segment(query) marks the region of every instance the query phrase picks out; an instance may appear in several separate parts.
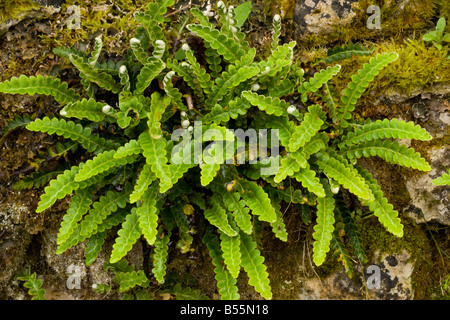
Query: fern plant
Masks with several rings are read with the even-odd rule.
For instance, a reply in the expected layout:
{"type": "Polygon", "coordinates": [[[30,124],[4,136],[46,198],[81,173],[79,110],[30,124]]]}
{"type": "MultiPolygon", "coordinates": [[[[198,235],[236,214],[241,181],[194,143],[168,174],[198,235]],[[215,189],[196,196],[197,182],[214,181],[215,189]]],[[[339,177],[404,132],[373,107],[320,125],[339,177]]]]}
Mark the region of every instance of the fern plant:
{"type": "MultiPolygon", "coordinates": [[[[446,21],[444,17],[441,17],[437,22],[435,30],[430,31],[422,36],[422,40],[428,42],[432,42],[432,43],[438,50],[442,50],[443,48],[444,42],[450,42],[450,33],[448,33],[444,34],[446,26],[446,21]]],[[[446,58],[450,60],[450,55],[446,58]]]]}
{"type": "MultiPolygon", "coordinates": [[[[196,22],[186,25],[192,36],[201,37],[207,62],[202,66],[197,54],[198,47],[192,48],[185,42],[181,49],[185,53],[171,58],[168,41],[163,31],[164,15],[174,1],[159,0],[148,5],[148,10],[134,15],[140,25],[122,62],[99,62],[102,48],[101,38],[96,38],[93,52],[89,55],[66,48],[57,48],[55,52],[69,59],[79,71],[84,91],[76,92],[54,77],[19,77],[0,83],[0,93],[52,95],[61,104],[60,117],[37,119],[26,125],[27,129],[62,136],[87,150],[88,161],[75,160],[70,168],[51,180],[41,196],[36,212],[46,212],[56,201],[70,196],[71,200],[57,237],[58,255],[87,240],[86,263],[91,264],[95,260],[112,228],[119,225],[109,262],[117,263],[123,260],[136,242],[142,237],[152,251],[150,257],[152,275],[158,284],[164,285],[169,252],[175,248],[184,253],[193,250],[193,229],[198,230],[212,260],[219,293],[222,299],[238,299],[237,278],[242,270],[247,273],[249,283],[263,298],[272,299],[270,278],[258,237],[263,227],[268,227],[281,242],[288,240],[282,209],[286,203],[295,204],[305,222],[310,222],[315,212],[313,260],[318,267],[322,264],[332,247],[350,271],[349,252],[336,234],[338,221],[349,235],[353,251],[359,258],[364,259],[364,252],[351,215],[342,212],[342,192],[349,192],[371,211],[388,231],[400,237],[404,234],[399,214],[388,201],[371,173],[357,164],[357,158],[376,156],[390,163],[425,171],[431,170],[428,163],[412,149],[398,144],[397,139],[432,139],[426,131],[413,123],[398,120],[356,121],[352,117],[358,99],[380,71],[399,56],[395,52],[373,56],[354,76],[340,97],[333,88],[331,80],[341,70],[339,65],[325,67],[306,80],[303,68],[294,63],[295,42],[280,44],[281,17],[274,16],[274,29],[270,53],[258,58],[237,23],[234,8],[225,6],[220,0],[217,5],[218,23],[213,23],[196,6],[190,10],[196,22]],[[239,138],[244,129],[248,135],[252,129],[260,131],[246,149],[239,138]],[[304,104],[303,108],[296,107],[284,97],[293,97],[304,104]],[[196,220],[187,218],[194,213],[196,220]]],[[[136,284],[147,285],[143,273],[131,272],[118,280],[124,291],[136,284]]],[[[330,61],[348,57],[337,53],[347,49],[369,54],[368,49],[350,46],[334,54],[330,61]]]]}
{"type": "Polygon", "coordinates": [[[448,170],[448,172],[443,174],[442,176],[437,178],[433,180],[432,181],[433,184],[437,186],[441,186],[450,185],[450,170],[448,170]]]}
{"type": "Polygon", "coordinates": [[[37,278],[37,274],[35,272],[33,273],[28,269],[27,269],[25,274],[16,276],[16,279],[24,282],[23,285],[25,288],[29,289],[28,292],[29,295],[32,296],[32,300],[47,300],[44,296],[46,292],[45,293],[45,289],[41,288],[42,286],[43,281],[42,280],[37,278]]]}

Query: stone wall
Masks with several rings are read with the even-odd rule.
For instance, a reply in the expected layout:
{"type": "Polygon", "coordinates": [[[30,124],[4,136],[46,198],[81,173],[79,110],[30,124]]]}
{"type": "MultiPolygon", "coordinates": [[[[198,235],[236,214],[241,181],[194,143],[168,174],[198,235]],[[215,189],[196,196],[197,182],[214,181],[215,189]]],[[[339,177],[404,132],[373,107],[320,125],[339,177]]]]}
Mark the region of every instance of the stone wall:
{"type": "MultiPolygon", "coordinates": [[[[311,255],[311,239],[312,227],[288,221],[289,240],[286,244],[270,237],[264,241],[263,251],[274,291],[274,299],[440,299],[449,297],[449,291],[443,290],[445,281],[449,281],[449,259],[450,190],[448,186],[434,186],[431,181],[450,168],[449,131],[450,121],[449,112],[450,82],[415,88],[410,91],[368,92],[369,103],[362,108],[375,117],[387,116],[411,120],[425,127],[437,142],[415,146],[431,164],[432,170],[427,173],[412,173],[378,161],[363,163],[380,182],[387,197],[392,200],[406,225],[405,239],[397,239],[374,227],[374,218],[361,227],[370,261],[366,265],[356,264],[353,278],[349,279],[339,262],[333,259],[321,268],[313,267],[311,255]]],[[[84,263],[84,245],[80,245],[61,255],[56,255],[56,235],[68,202],[62,200],[49,212],[37,215],[34,211],[42,189],[18,191],[11,189],[14,183],[33,171],[39,151],[54,145],[55,141],[45,135],[32,135],[24,130],[16,130],[2,141],[0,167],[0,299],[29,299],[23,284],[14,277],[31,268],[43,281],[47,299],[117,299],[121,296],[116,292],[100,294],[92,289],[92,285],[99,283],[113,284],[113,273],[103,270],[103,265],[108,259],[112,244],[110,238],[96,262],[87,268],[84,263]],[[74,281],[74,269],[81,280],[78,287],[74,281]]],[[[440,2],[435,0],[433,10],[429,9],[431,1],[387,1],[381,6],[384,13],[392,14],[392,19],[381,15],[381,29],[367,29],[365,22],[371,16],[365,12],[369,1],[345,0],[309,0],[305,1],[288,1],[254,2],[256,12],[249,18],[250,37],[260,44],[268,34],[270,19],[276,13],[283,15],[283,40],[295,39],[303,46],[299,49],[304,57],[320,55],[325,47],[350,41],[366,40],[377,45],[394,34],[399,34],[399,43],[416,31],[422,31],[437,19],[440,2]]],[[[73,71],[64,67],[50,51],[57,39],[65,39],[55,29],[68,16],[59,2],[49,3],[40,2],[40,8],[26,11],[0,24],[0,82],[21,74],[50,74],[60,72],[70,80],[73,71]]],[[[216,298],[214,274],[206,253],[200,249],[188,255],[173,252],[167,269],[180,278],[188,278],[210,298],[216,298]]],[[[11,118],[24,113],[40,115],[55,112],[55,107],[49,99],[37,97],[12,97],[0,94],[0,133],[11,118]]],[[[145,251],[139,242],[127,256],[128,261],[138,268],[146,265],[145,251]]],[[[246,276],[241,273],[238,284],[242,299],[260,298],[247,283],[246,276]]],[[[107,5],[98,1],[87,1],[85,5],[107,5]]],[[[160,299],[169,298],[166,293],[154,297],[160,299]]]]}

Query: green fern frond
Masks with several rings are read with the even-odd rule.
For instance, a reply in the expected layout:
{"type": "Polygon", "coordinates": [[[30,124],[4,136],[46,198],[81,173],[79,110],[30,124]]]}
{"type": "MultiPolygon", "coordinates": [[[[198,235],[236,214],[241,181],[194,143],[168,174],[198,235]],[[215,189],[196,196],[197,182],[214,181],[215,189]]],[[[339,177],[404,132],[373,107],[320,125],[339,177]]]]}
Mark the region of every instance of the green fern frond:
{"type": "Polygon", "coordinates": [[[278,98],[273,98],[266,96],[260,95],[254,92],[248,91],[243,91],[242,96],[250,102],[253,106],[257,106],[260,110],[264,111],[270,115],[274,114],[276,116],[288,116],[287,108],[291,105],[290,104],[278,98]]]}
{"type": "Polygon", "coordinates": [[[432,181],[433,184],[437,186],[441,186],[450,185],[450,171],[449,173],[445,173],[440,177],[433,180],[432,181]]]}
{"type": "Polygon", "coordinates": [[[294,132],[293,132],[289,142],[289,151],[294,152],[305,145],[320,129],[323,124],[324,124],[325,114],[319,105],[313,105],[308,108],[308,113],[306,113],[303,120],[300,125],[296,126],[294,132]]]}
{"type": "Polygon", "coordinates": [[[363,263],[367,263],[368,259],[364,251],[361,234],[359,232],[355,223],[354,219],[348,210],[344,210],[340,209],[341,216],[345,225],[344,228],[346,234],[349,240],[349,242],[357,258],[363,263]]]}
{"type": "Polygon", "coordinates": [[[323,181],[322,183],[325,187],[325,197],[319,197],[317,200],[317,215],[316,224],[314,227],[313,239],[315,240],[313,246],[313,260],[316,266],[322,265],[325,260],[327,254],[330,249],[330,243],[333,237],[334,225],[335,220],[334,216],[335,202],[333,195],[330,191],[329,185],[323,181]]]}
{"type": "Polygon", "coordinates": [[[369,141],[347,147],[342,147],[341,153],[350,159],[357,158],[375,156],[377,156],[390,163],[412,168],[423,171],[430,171],[431,168],[427,161],[417,152],[415,152],[413,148],[408,148],[404,145],[400,145],[397,141],[383,140],[372,140],[374,141],[369,141]]]}
{"type": "Polygon", "coordinates": [[[142,204],[137,208],[136,213],[138,216],[139,225],[142,232],[149,245],[153,245],[156,239],[157,234],[158,218],[158,210],[157,206],[158,192],[159,187],[157,183],[155,183],[146,190],[141,198],[142,204]]]}
{"type": "Polygon", "coordinates": [[[149,282],[149,281],[145,274],[143,270],[137,270],[139,271],[122,272],[118,272],[112,280],[118,284],[119,284],[119,292],[124,292],[129,290],[137,286],[144,287],[144,288],[148,286],[149,282]]]}
{"type": "Polygon", "coordinates": [[[344,267],[345,271],[347,275],[350,279],[353,277],[354,268],[353,267],[353,263],[348,250],[345,246],[345,245],[341,240],[336,234],[336,232],[335,232],[332,237],[330,244],[330,247],[333,253],[333,256],[337,257],[337,260],[341,262],[344,267]]]}
{"type": "Polygon", "coordinates": [[[89,266],[93,263],[94,263],[102,249],[104,243],[107,235],[107,232],[103,231],[104,232],[99,232],[93,235],[88,239],[86,243],[85,256],[85,266],[89,266]]]}
{"type": "Polygon", "coordinates": [[[117,123],[121,129],[125,129],[130,126],[135,126],[139,120],[136,116],[133,117],[129,115],[133,113],[135,114],[139,114],[139,110],[142,109],[142,105],[138,98],[128,93],[124,92],[119,95],[119,112],[115,109],[109,108],[108,115],[111,115],[117,118],[117,123]]]}
{"type": "Polygon", "coordinates": [[[29,269],[27,269],[26,273],[23,275],[19,275],[15,278],[17,279],[25,282],[23,286],[28,289],[28,294],[32,296],[32,300],[47,300],[44,296],[46,292],[45,289],[41,288],[43,283],[43,281],[42,280],[37,278],[37,274],[35,273],[31,273],[29,269]]]}
{"type": "Polygon", "coordinates": [[[330,64],[334,62],[338,62],[345,59],[348,59],[354,56],[366,56],[371,54],[374,52],[374,48],[369,48],[364,46],[359,43],[353,44],[351,41],[350,43],[340,46],[335,47],[327,51],[327,57],[320,60],[326,64],[330,64]]]}
{"type": "Polygon", "coordinates": [[[112,150],[108,151],[105,151],[97,155],[92,159],[87,160],[83,167],[78,172],[75,177],[75,181],[80,182],[102,173],[107,172],[113,168],[123,165],[134,162],[136,160],[136,156],[134,154],[129,156],[119,158],[115,158],[116,151],[112,150]]]}
{"type": "MultiPolygon", "coordinates": [[[[302,163],[304,163],[314,154],[321,150],[325,149],[328,144],[329,138],[325,132],[321,132],[314,135],[309,141],[305,143],[305,145],[294,152],[290,153],[290,157],[302,163]]],[[[301,166],[304,167],[304,165],[301,166]]]]}
{"type": "Polygon", "coordinates": [[[156,175],[152,172],[151,167],[151,165],[145,164],[144,165],[134,186],[134,190],[133,191],[130,195],[130,203],[134,203],[140,199],[144,193],[154,180],[156,180],[156,175]]]}
{"type": "Polygon", "coordinates": [[[282,70],[289,70],[288,67],[292,65],[293,61],[294,52],[294,48],[296,45],[296,41],[292,41],[277,47],[277,49],[272,52],[266,61],[261,61],[257,63],[263,73],[264,72],[269,71],[264,75],[267,77],[273,77],[280,74],[282,70]]]}
{"type": "Polygon", "coordinates": [[[293,177],[299,182],[301,183],[303,187],[307,189],[312,193],[316,194],[319,197],[325,197],[325,192],[322,184],[317,176],[315,171],[310,169],[310,165],[308,163],[305,168],[301,168],[298,172],[295,173],[293,177]]]}
{"type": "Polygon", "coordinates": [[[348,146],[359,143],[379,139],[391,138],[398,139],[415,139],[423,141],[427,141],[432,139],[431,135],[423,128],[418,125],[416,125],[412,122],[407,122],[393,118],[395,119],[390,120],[386,119],[382,120],[377,120],[363,125],[350,132],[342,138],[342,142],[340,145],[341,148],[344,144],[348,146]]]}
{"type": "Polygon", "coordinates": [[[263,298],[268,299],[272,299],[272,293],[268,276],[267,268],[264,264],[264,257],[260,253],[260,252],[257,248],[257,244],[252,238],[252,237],[240,231],[241,244],[240,248],[241,254],[241,264],[247,274],[249,278],[249,284],[253,286],[258,293],[260,293],[263,298]]]}
{"type": "Polygon", "coordinates": [[[278,98],[289,95],[293,93],[294,93],[295,87],[295,82],[289,79],[282,79],[277,85],[268,88],[268,95],[272,97],[273,98],[278,98]]]}
{"type": "Polygon", "coordinates": [[[159,75],[166,65],[161,59],[153,57],[149,57],[137,77],[136,90],[135,88],[134,94],[138,95],[143,93],[153,80],[159,75]]]}
{"type": "Polygon", "coordinates": [[[278,198],[271,197],[271,201],[275,210],[277,217],[276,221],[270,224],[275,237],[285,242],[287,241],[288,234],[287,233],[286,227],[283,220],[283,214],[281,211],[281,200],[282,199],[278,198]]]}
{"type": "Polygon", "coordinates": [[[118,74],[120,79],[120,83],[122,86],[122,90],[125,92],[131,92],[131,85],[130,78],[127,67],[124,65],[122,65],[120,69],[118,74]]]}
{"type": "Polygon", "coordinates": [[[23,114],[25,115],[16,115],[14,120],[9,121],[8,123],[3,130],[2,135],[0,139],[0,145],[9,133],[10,134],[13,131],[19,128],[25,127],[26,125],[32,121],[31,117],[27,114],[23,114]]]}
{"type": "Polygon", "coordinates": [[[120,92],[120,88],[115,81],[113,77],[109,74],[102,72],[98,72],[100,71],[88,63],[83,61],[84,60],[76,56],[70,55],[69,58],[72,63],[86,78],[88,80],[95,83],[99,86],[105,89],[114,93],[120,92]]]}
{"type": "Polygon", "coordinates": [[[399,55],[395,52],[390,53],[380,54],[370,58],[369,62],[364,64],[363,68],[359,69],[357,73],[352,76],[352,80],[348,85],[341,97],[341,107],[338,109],[339,113],[338,117],[342,127],[346,127],[348,124],[346,120],[351,119],[351,112],[353,111],[358,100],[367,88],[370,82],[374,80],[375,76],[386,66],[397,59],[399,55]]]}
{"type": "Polygon", "coordinates": [[[281,33],[281,18],[279,15],[275,15],[273,19],[273,27],[272,40],[271,45],[272,51],[275,51],[279,46],[279,40],[281,33]]]}
{"type": "Polygon", "coordinates": [[[103,112],[103,107],[108,104],[97,102],[93,99],[86,100],[84,97],[81,101],[74,102],[68,103],[62,110],[61,108],[60,114],[66,117],[73,117],[79,119],[86,119],[95,122],[99,122],[103,120],[107,115],[103,112]]]}
{"type": "Polygon", "coordinates": [[[74,195],[71,200],[69,207],[66,213],[63,217],[57,238],[57,245],[61,244],[66,241],[70,236],[74,230],[77,224],[89,210],[92,203],[93,193],[93,188],[87,188],[85,189],[80,189],[76,190],[74,195]]]}
{"type": "Polygon", "coordinates": [[[173,0],[157,0],[154,2],[148,3],[147,8],[148,6],[147,14],[149,14],[153,19],[159,23],[163,23],[164,21],[164,16],[167,12],[168,8],[174,5],[175,1],[173,0]]]}
{"type": "Polygon", "coordinates": [[[202,241],[208,249],[209,254],[212,260],[214,266],[215,278],[217,282],[217,286],[222,300],[235,300],[239,299],[238,289],[236,285],[237,281],[235,277],[232,276],[228,269],[224,268],[222,264],[223,258],[223,253],[220,248],[219,241],[216,235],[214,235],[211,227],[207,227],[204,235],[202,241]]]}
{"type": "Polygon", "coordinates": [[[302,97],[302,101],[305,102],[308,100],[306,94],[310,92],[316,92],[325,84],[330,80],[340,71],[341,67],[340,65],[336,65],[332,67],[327,67],[327,68],[315,73],[313,77],[309,78],[308,81],[303,82],[302,86],[299,87],[298,90],[302,97]]]}
{"type": "MultiPolygon", "coordinates": [[[[161,21],[161,17],[159,16],[153,16],[148,12],[135,12],[134,16],[137,21],[142,25],[151,41],[154,43],[158,40],[164,40],[165,36],[161,26],[160,26],[158,21],[157,20],[161,21]]],[[[151,4],[150,2],[149,5],[151,4]]]]}
{"type": "Polygon", "coordinates": [[[63,137],[77,142],[87,150],[90,152],[99,152],[103,150],[107,150],[112,148],[112,142],[91,134],[91,129],[83,127],[81,124],[61,119],[44,117],[43,119],[37,119],[26,126],[27,130],[34,131],[45,132],[49,134],[56,134],[63,137]]]}
{"type": "Polygon", "coordinates": [[[167,163],[166,150],[166,140],[162,137],[158,139],[155,139],[151,137],[150,133],[147,131],[142,133],[139,137],[139,142],[143,150],[143,154],[146,159],[146,163],[150,165],[152,170],[160,181],[160,192],[162,193],[168,190],[172,187],[172,182],[170,174],[170,168],[167,163]]]}
{"type": "Polygon", "coordinates": [[[77,56],[87,62],[89,57],[87,53],[73,48],[63,47],[57,47],[52,50],[53,53],[66,58],[67,59],[69,59],[69,57],[72,53],[73,56],[77,56]]]}
{"type": "Polygon", "coordinates": [[[98,70],[109,73],[115,76],[119,75],[120,77],[120,71],[122,67],[126,68],[123,61],[114,62],[113,60],[108,60],[101,63],[96,63],[95,65],[98,70]]]}
{"type": "Polygon", "coordinates": [[[36,212],[38,213],[42,212],[47,209],[52,205],[58,200],[63,198],[74,191],[74,190],[78,189],[79,185],[74,179],[75,175],[79,171],[79,167],[73,165],[70,170],[66,170],[62,173],[58,175],[55,179],[51,180],[48,186],[44,189],[44,193],[41,195],[36,212]]]}
{"type": "Polygon", "coordinates": [[[330,82],[328,82],[324,84],[323,88],[323,95],[321,95],[321,97],[325,104],[328,108],[330,116],[334,124],[335,123],[336,124],[338,119],[337,115],[338,103],[339,105],[338,95],[335,88],[334,87],[330,82]]]}
{"type": "MultiPolygon", "coordinates": [[[[104,232],[120,224],[124,221],[126,216],[129,212],[122,210],[118,210],[110,215],[98,225],[96,230],[94,231],[95,233],[89,235],[89,237],[95,235],[95,234],[104,232]]],[[[88,237],[80,235],[81,226],[79,223],[67,240],[59,245],[56,251],[56,254],[61,254],[63,253],[72,247],[84,241],[88,237]]]]}
{"type": "Polygon", "coordinates": [[[257,67],[249,66],[242,66],[241,68],[237,68],[233,65],[230,65],[229,70],[222,72],[221,76],[215,79],[216,85],[212,86],[212,91],[208,98],[206,102],[207,106],[213,107],[215,105],[220,101],[221,101],[226,94],[243,82],[259,73],[259,69],[257,67]]]}
{"type": "Polygon", "coordinates": [[[93,50],[91,53],[90,57],[88,58],[88,62],[91,66],[95,66],[100,56],[102,48],[103,48],[103,42],[101,36],[99,36],[95,38],[95,42],[93,50]]]}
{"type": "Polygon", "coordinates": [[[211,207],[204,211],[204,216],[211,224],[215,226],[228,236],[233,237],[237,235],[237,232],[230,226],[226,210],[222,207],[220,199],[219,199],[213,195],[208,201],[211,207]]]}
{"type": "Polygon", "coordinates": [[[165,93],[170,97],[172,104],[174,104],[178,109],[183,111],[187,111],[187,108],[182,101],[182,95],[178,89],[173,87],[172,78],[175,73],[174,71],[169,71],[164,77],[163,81],[165,93]]]}
{"type": "Polygon", "coordinates": [[[240,46],[238,42],[216,29],[212,29],[201,25],[191,24],[186,27],[192,32],[193,32],[208,43],[212,48],[218,51],[218,53],[224,57],[224,59],[231,63],[234,63],[239,60],[245,53],[244,49],[240,46]]]}
{"type": "Polygon", "coordinates": [[[237,278],[239,274],[241,265],[240,239],[239,234],[237,234],[234,236],[229,236],[223,232],[219,232],[220,234],[220,245],[223,253],[222,256],[227,269],[234,278],[237,278]]]}
{"type": "Polygon", "coordinates": [[[94,203],[88,213],[80,223],[81,228],[79,234],[83,236],[88,237],[93,234],[94,234],[100,224],[112,213],[116,211],[120,208],[124,208],[127,204],[130,192],[129,187],[121,192],[108,191],[105,196],[101,196],[98,201],[94,203]]]}
{"type": "Polygon", "coordinates": [[[16,190],[20,191],[26,189],[38,188],[44,185],[54,178],[58,175],[64,172],[65,171],[54,170],[56,171],[44,172],[36,172],[34,173],[30,176],[18,181],[18,182],[13,185],[13,189],[16,190]]]}
{"type": "Polygon", "coordinates": [[[58,79],[50,76],[45,77],[38,75],[37,77],[33,76],[28,77],[22,74],[19,78],[14,77],[9,80],[0,83],[0,92],[11,94],[26,94],[31,95],[38,94],[49,95],[53,96],[56,101],[66,104],[66,103],[75,102],[82,98],[72,89],[68,89],[68,85],[66,82],[62,82],[58,79]]]}
{"type": "Polygon", "coordinates": [[[342,158],[337,155],[331,155],[324,153],[317,153],[319,159],[316,162],[320,169],[322,169],[326,176],[336,181],[340,184],[347,188],[350,192],[363,199],[371,201],[373,200],[373,195],[371,191],[365,183],[365,180],[359,175],[358,171],[349,164],[346,160],[342,158]]]}
{"type": "Polygon", "coordinates": [[[163,98],[158,92],[154,92],[151,96],[150,112],[148,112],[147,117],[148,118],[147,125],[149,129],[150,134],[153,139],[159,139],[162,135],[161,124],[161,120],[164,113],[169,103],[169,99],[167,97],[163,98]]]}
{"type": "Polygon", "coordinates": [[[276,213],[271,203],[268,195],[261,186],[256,183],[252,181],[240,181],[243,188],[242,198],[246,201],[247,206],[251,209],[253,215],[257,215],[261,221],[265,221],[271,223],[276,221],[277,217],[276,213]]]}
{"type": "MultiPolygon", "coordinates": [[[[202,88],[199,82],[194,75],[192,66],[186,62],[179,63],[176,59],[168,59],[166,63],[168,68],[172,70],[179,76],[181,76],[186,83],[193,91],[194,95],[198,97],[200,101],[204,101],[204,93],[202,88]]],[[[199,64],[198,63],[198,67],[204,70],[199,64]]],[[[206,77],[211,77],[208,73],[206,77]]],[[[214,84],[211,80],[211,86],[214,84]]],[[[206,87],[205,90],[209,90],[206,87]]]]}
{"type": "Polygon", "coordinates": [[[157,234],[154,244],[154,252],[152,256],[152,262],[153,266],[152,271],[156,279],[159,284],[163,284],[165,279],[166,271],[166,262],[167,262],[169,246],[168,245],[170,238],[171,233],[169,232],[165,235],[164,228],[160,227],[157,234]]]}
{"type": "Polygon", "coordinates": [[[397,212],[384,196],[383,192],[377,182],[372,176],[369,171],[359,166],[355,166],[361,175],[365,179],[366,183],[370,188],[374,196],[374,200],[368,203],[370,209],[378,219],[381,224],[390,232],[395,235],[399,237],[403,237],[403,226],[397,212]]]}
{"type": "Polygon", "coordinates": [[[203,90],[203,92],[207,95],[208,95],[212,92],[212,88],[214,84],[209,73],[208,74],[205,68],[204,68],[198,63],[193,51],[189,49],[189,50],[186,51],[186,56],[187,60],[189,63],[195,77],[195,80],[203,90]]]}
{"type": "Polygon", "coordinates": [[[202,186],[206,186],[213,180],[220,168],[220,163],[214,162],[210,162],[212,163],[202,163],[200,166],[201,169],[200,180],[202,186]]]}
{"type": "Polygon", "coordinates": [[[276,197],[275,196],[281,200],[283,200],[287,203],[291,203],[300,204],[305,203],[305,198],[306,197],[302,196],[302,192],[300,189],[296,189],[292,186],[282,189],[277,188],[269,189],[271,198],[271,199],[276,197]]]}
{"type": "Polygon", "coordinates": [[[148,61],[149,57],[150,58],[144,45],[140,40],[136,38],[132,38],[130,41],[130,47],[133,54],[137,61],[139,61],[142,65],[146,65],[148,61]]]}
{"type": "Polygon", "coordinates": [[[90,81],[87,77],[87,76],[82,73],[79,74],[80,78],[80,82],[82,86],[87,97],[92,98],[96,97],[95,96],[96,90],[95,84],[90,81]]]}
{"type": "Polygon", "coordinates": [[[278,137],[280,141],[281,145],[287,148],[292,135],[295,130],[295,125],[293,121],[289,121],[289,117],[285,116],[275,117],[277,116],[268,116],[267,118],[263,118],[264,122],[268,128],[277,129],[278,131],[278,137]]]}
{"type": "Polygon", "coordinates": [[[118,159],[128,157],[134,155],[141,154],[139,153],[143,152],[138,140],[132,139],[124,145],[118,148],[117,151],[113,154],[113,158],[118,159]]]}
{"type": "Polygon", "coordinates": [[[170,174],[173,184],[176,184],[183,176],[188,170],[196,165],[193,160],[194,148],[194,139],[191,142],[185,145],[180,143],[172,149],[170,160],[171,163],[170,168],[170,174]]]}
{"type": "Polygon", "coordinates": [[[251,220],[252,218],[250,214],[250,209],[246,205],[245,200],[241,199],[241,196],[239,192],[232,192],[224,191],[222,194],[223,202],[227,209],[231,212],[236,223],[239,228],[244,232],[250,235],[253,229],[251,220]]]}
{"type": "Polygon", "coordinates": [[[133,208],[131,213],[127,215],[125,222],[122,224],[122,228],[117,232],[118,236],[115,241],[111,255],[110,259],[110,263],[114,263],[119,261],[121,259],[128,253],[139,238],[141,236],[142,232],[139,226],[139,222],[137,213],[135,208],[133,208]]]}
{"type": "Polygon", "coordinates": [[[299,161],[289,156],[284,158],[280,161],[280,165],[276,174],[274,177],[274,182],[278,183],[282,181],[288,176],[292,176],[302,168],[300,167],[304,167],[306,166],[306,162],[301,164],[299,161]]]}
{"type": "Polygon", "coordinates": [[[236,119],[240,115],[245,115],[251,106],[246,100],[237,97],[236,99],[230,101],[227,106],[223,107],[217,103],[211,110],[211,111],[202,118],[202,122],[206,124],[213,123],[219,125],[223,123],[227,123],[230,119],[236,119]]]}
{"type": "Polygon", "coordinates": [[[179,239],[176,246],[183,253],[189,252],[191,246],[193,242],[192,229],[191,225],[185,212],[185,203],[180,200],[176,200],[172,205],[170,209],[173,219],[175,223],[178,228],[178,233],[179,239]]]}

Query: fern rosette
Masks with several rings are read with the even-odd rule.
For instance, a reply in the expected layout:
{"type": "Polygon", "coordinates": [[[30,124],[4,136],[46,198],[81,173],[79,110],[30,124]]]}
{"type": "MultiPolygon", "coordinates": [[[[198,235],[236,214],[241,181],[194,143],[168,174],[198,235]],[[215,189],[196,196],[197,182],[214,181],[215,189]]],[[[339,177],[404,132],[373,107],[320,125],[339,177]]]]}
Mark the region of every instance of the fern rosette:
{"type": "MultiPolygon", "coordinates": [[[[284,220],[289,206],[308,224],[314,213],[313,260],[317,266],[323,264],[331,248],[349,270],[349,256],[353,250],[358,257],[364,257],[363,248],[351,214],[339,213],[343,192],[354,194],[388,231],[402,237],[403,229],[398,213],[388,202],[373,176],[355,162],[362,157],[376,156],[392,164],[428,171],[431,167],[417,152],[398,143],[395,139],[430,140],[431,136],[419,126],[399,120],[367,121],[361,125],[352,115],[358,100],[380,71],[399,56],[395,52],[375,55],[355,74],[339,99],[331,81],[341,70],[340,65],[324,67],[306,80],[304,70],[294,61],[295,41],[280,45],[281,18],[274,17],[274,30],[269,52],[264,56],[257,56],[255,48],[250,48],[241,29],[243,22],[233,7],[219,5],[217,26],[197,8],[190,9],[195,21],[186,25],[191,34],[203,40],[204,66],[195,51],[185,44],[171,57],[171,43],[163,30],[167,8],[174,4],[173,0],[158,0],[148,4],[148,11],[136,13],[135,17],[141,25],[130,42],[129,51],[121,62],[102,61],[102,40],[97,37],[91,55],[60,47],[54,51],[69,59],[79,72],[83,89],[78,93],[54,77],[24,76],[0,83],[0,93],[52,95],[61,105],[60,118],[45,117],[25,124],[28,130],[58,135],[85,149],[85,158],[70,159],[71,168],[56,175],[44,190],[36,212],[44,212],[61,199],[71,196],[69,207],[63,218],[57,239],[58,254],[87,240],[86,260],[89,265],[96,259],[106,239],[117,227],[109,263],[118,266],[141,237],[149,248],[152,274],[160,286],[165,284],[168,256],[175,248],[184,253],[195,251],[194,235],[199,234],[212,260],[221,299],[239,299],[237,279],[241,271],[247,272],[249,284],[264,298],[271,299],[270,268],[266,267],[260,236],[265,226],[281,241],[287,242],[289,235],[284,220]],[[338,220],[352,235],[349,249],[336,237],[338,220]]],[[[136,286],[151,287],[143,271],[126,270],[116,276],[122,292],[136,286]]],[[[371,55],[373,50],[351,44],[330,52],[323,62],[330,63],[356,55],[371,55]]],[[[180,34],[180,39],[187,39],[188,35],[180,34]]]]}

